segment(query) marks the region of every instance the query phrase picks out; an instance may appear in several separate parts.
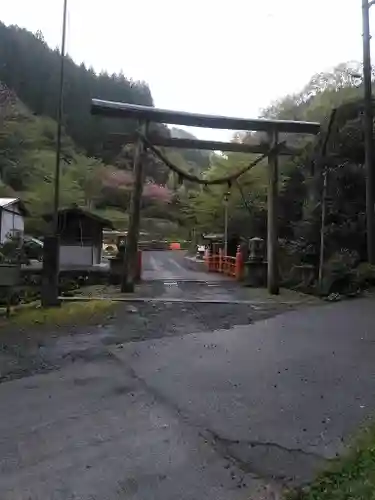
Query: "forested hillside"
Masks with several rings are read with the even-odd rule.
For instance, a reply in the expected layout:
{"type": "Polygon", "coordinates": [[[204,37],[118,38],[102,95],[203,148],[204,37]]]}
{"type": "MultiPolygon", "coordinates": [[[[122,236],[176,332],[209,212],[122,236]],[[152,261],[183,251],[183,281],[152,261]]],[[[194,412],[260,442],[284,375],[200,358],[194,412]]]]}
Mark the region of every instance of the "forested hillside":
{"type": "MultiPolygon", "coordinates": [[[[37,233],[43,231],[40,215],[52,207],[55,157],[56,111],[59,68],[59,53],[46,45],[41,34],[33,35],[25,30],[0,24],[0,177],[0,195],[14,194],[23,198],[30,208],[33,217],[28,221],[30,231],[37,233]]],[[[132,146],[108,147],[108,138],[112,132],[128,132],[134,130],[134,123],[117,120],[104,120],[90,115],[90,99],[94,97],[152,105],[152,95],[146,83],[129,81],[122,75],[96,75],[92,69],[77,65],[67,57],[64,99],[64,128],[62,154],[62,183],[61,204],[79,203],[110,217],[120,228],[127,225],[127,211],[132,183],[132,146]]],[[[326,226],[326,259],[333,262],[337,259],[352,264],[366,259],[364,147],[359,102],[364,92],[356,75],[361,71],[359,64],[340,64],[331,72],[314,75],[300,93],[287,96],[263,111],[262,116],[271,118],[320,121],[324,129],[332,108],[338,108],[333,134],[329,143],[326,164],[329,168],[326,226]]],[[[316,140],[304,137],[288,136],[288,144],[301,148],[302,153],[290,158],[283,158],[280,165],[279,231],[289,251],[298,256],[298,260],[316,263],[319,255],[322,178],[321,167],[314,164],[316,140]]],[[[207,231],[222,231],[224,222],[223,198],[228,186],[220,186],[201,190],[191,184],[180,185],[166,166],[149,155],[145,165],[146,181],[142,210],[144,229],[160,227],[160,235],[193,232],[196,236],[207,231]]],[[[266,236],[267,204],[267,178],[266,163],[262,163],[242,177],[239,183],[232,186],[229,202],[229,231],[243,236],[266,236]]],[[[221,155],[195,151],[168,150],[169,159],[184,169],[210,177],[242,167],[252,160],[251,155],[235,154],[221,155]]],[[[160,133],[185,138],[192,136],[184,130],[157,126],[160,133]]],[[[262,134],[237,134],[232,140],[257,143],[263,140],[262,134]]]]}
{"type": "MultiPolygon", "coordinates": [[[[302,91],[294,95],[289,95],[264,110],[263,117],[282,119],[308,120],[322,122],[323,132],[333,108],[338,109],[324,165],[329,167],[328,178],[327,215],[325,227],[325,258],[328,266],[336,269],[351,268],[366,259],[365,193],[364,150],[360,105],[363,94],[361,83],[355,75],[361,72],[360,65],[349,63],[340,65],[331,72],[314,75],[302,91]]],[[[303,152],[295,157],[282,159],[280,166],[280,196],[278,209],[280,237],[285,241],[284,249],[296,262],[308,262],[317,265],[319,256],[322,192],[322,166],[314,164],[314,146],[317,141],[304,137],[288,136],[288,143],[302,148],[303,152]]],[[[248,236],[266,237],[267,217],[267,177],[266,162],[253,169],[241,178],[239,184],[232,185],[229,203],[229,232],[248,236]]],[[[223,195],[228,186],[222,186],[199,192],[191,201],[190,209],[198,234],[205,231],[223,231],[224,221],[223,195]]],[[[231,153],[226,156],[213,156],[207,176],[216,176],[245,165],[252,159],[247,155],[231,153]]],[[[238,134],[236,140],[247,142],[257,142],[262,139],[260,134],[238,134]]]]}
{"type": "MultiPolygon", "coordinates": [[[[59,51],[48,47],[41,33],[34,34],[15,26],[7,27],[0,22],[0,113],[1,119],[0,142],[0,195],[19,195],[27,204],[33,216],[28,221],[28,230],[38,234],[45,229],[40,216],[52,208],[55,159],[56,129],[55,117],[57,113],[60,60],[59,51]]],[[[122,74],[95,74],[92,68],[86,68],[82,63],[79,67],[67,56],[65,69],[62,162],[61,206],[76,203],[97,211],[110,218],[120,227],[127,227],[127,212],[132,182],[132,146],[110,147],[108,139],[112,133],[124,133],[134,130],[135,123],[121,120],[107,120],[90,115],[91,97],[153,106],[152,94],[146,83],[129,80],[122,74]]],[[[161,226],[163,233],[169,230],[177,232],[181,217],[176,197],[170,188],[175,185],[169,171],[161,162],[149,156],[146,166],[146,183],[143,206],[145,228],[161,226]]],[[[185,156],[176,151],[170,151],[173,160],[188,169],[198,171],[208,167],[208,155],[192,151],[185,156]]],[[[170,134],[169,128],[158,126],[162,134],[170,134]]]]}
{"type": "MultiPolygon", "coordinates": [[[[34,234],[43,233],[46,229],[42,221],[41,215],[52,210],[55,163],[56,122],[50,118],[35,115],[17,98],[16,94],[0,83],[0,196],[20,196],[25,202],[31,213],[31,217],[27,219],[27,229],[34,234]]],[[[131,151],[122,151],[118,156],[114,165],[104,163],[101,159],[87,156],[78,148],[70,137],[64,133],[62,140],[61,167],[61,186],[60,203],[62,207],[74,203],[95,211],[113,221],[118,228],[127,228],[127,211],[133,182],[131,168],[131,151]]],[[[170,175],[165,167],[149,157],[146,163],[146,180],[142,205],[144,228],[158,234],[158,227],[163,236],[167,232],[178,233],[180,220],[179,200],[172,189],[166,185],[170,175]]],[[[179,161],[183,163],[183,159],[179,156],[179,161]]]]}
{"type": "MultiPolygon", "coordinates": [[[[115,160],[112,150],[102,147],[111,133],[128,132],[134,129],[134,123],[127,120],[109,120],[92,117],[90,113],[91,100],[93,97],[115,101],[152,106],[153,102],[150,89],[145,82],[135,81],[125,77],[122,73],[109,75],[105,71],[98,75],[92,68],[87,68],[84,64],[78,65],[68,56],[65,61],[64,108],[64,124],[66,132],[73,140],[78,147],[83,149],[87,156],[99,156],[111,163],[115,160]]],[[[6,26],[0,22],[0,81],[17,94],[18,98],[36,115],[56,119],[59,87],[60,57],[58,49],[53,50],[47,46],[42,33],[34,34],[16,26],[6,26]]],[[[199,152],[188,153],[188,160],[203,168],[208,166],[208,154],[199,152]]],[[[178,129],[173,129],[175,134],[186,137],[192,135],[178,129]]],[[[169,134],[169,130],[161,126],[164,134],[169,134]]]]}
{"type": "MultiPolygon", "coordinates": [[[[64,123],[67,133],[79,147],[83,149],[88,156],[100,156],[103,137],[110,131],[120,132],[132,129],[133,124],[123,121],[115,120],[109,121],[96,119],[90,116],[90,104],[93,97],[146,105],[153,105],[150,90],[146,83],[129,81],[123,74],[117,74],[109,75],[105,73],[98,75],[90,68],[86,68],[84,64],[78,66],[67,56],[65,68],[64,103],[64,123]]],[[[57,115],[57,108],[59,87],[60,57],[59,51],[50,49],[45,42],[41,33],[35,35],[28,31],[14,26],[7,27],[0,22],[0,80],[16,93],[19,98],[34,114],[46,116],[55,119],[57,115]]]]}

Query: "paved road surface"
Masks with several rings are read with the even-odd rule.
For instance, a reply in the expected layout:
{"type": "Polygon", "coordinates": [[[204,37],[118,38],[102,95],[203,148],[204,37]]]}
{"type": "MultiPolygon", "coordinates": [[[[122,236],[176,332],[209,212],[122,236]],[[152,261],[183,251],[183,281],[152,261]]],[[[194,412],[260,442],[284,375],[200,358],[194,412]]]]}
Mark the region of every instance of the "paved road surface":
{"type": "MultiPolygon", "coordinates": [[[[230,279],[225,276],[214,274],[207,275],[204,271],[204,266],[202,261],[201,266],[196,266],[188,265],[189,260],[185,259],[186,251],[142,251],[142,276],[144,280],[166,280],[195,281],[200,281],[204,282],[208,279],[211,281],[227,281],[230,279]]],[[[61,270],[92,270],[108,272],[109,268],[109,260],[104,258],[101,264],[93,266],[61,266],[61,270]]],[[[27,270],[42,270],[42,263],[34,260],[31,264],[22,267],[27,270]]]]}
{"type": "MultiPolygon", "coordinates": [[[[108,324],[47,333],[32,331],[27,347],[22,344],[22,337],[2,335],[0,369],[7,371],[0,389],[0,499],[5,500],[95,500],[140,499],[171,500],[222,499],[257,500],[272,499],[271,489],[284,484],[301,484],[310,479],[325,459],[342,451],[343,443],[360,424],[375,412],[375,316],[372,298],[342,303],[308,307],[284,313],[274,305],[196,304],[180,303],[121,305],[108,324]]],[[[168,294],[169,284],[164,284],[165,270],[177,269],[173,277],[184,296],[199,295],[203,283],[182,283],[175,278],[189,275],[177,256],[176,265],[170,263],[171,253],[160,256],[150,253],[150,271],[160,277],[155,290],[168,294]]],[[[239,294],[239,288],[217,283],[209,294],[239,294]]]]}
{"type": "Polygon", "coordinates": [[[188,266],[188,262],[185,257],[186,253],[183,251],[145,251],[141,254],[143,259],[142,266],[142,276],[144,280],[177,280],[184,281],[188,280],[193,281],[228,281],[227,277],[214,273],[209,274],[197,270],[199,266],[195,266],[195,271],[193,266],[188,266]]]}
{"type": "Polygon", "coordinates": [[[343,443],[364,419],[375,411],[375,393],[374,388],[375,324],[374,303],[372,299],[318,307],[292,312],[249,326],[239,326],[230,329],[127,344],[113,350],[136,374],[153,391],[202,429],[206,429],[219,444],[248,469],[264,477],[273,477],[293,484],[306,482],[320,465],[322,457],[331,458],[342,450],[343,443]]]}

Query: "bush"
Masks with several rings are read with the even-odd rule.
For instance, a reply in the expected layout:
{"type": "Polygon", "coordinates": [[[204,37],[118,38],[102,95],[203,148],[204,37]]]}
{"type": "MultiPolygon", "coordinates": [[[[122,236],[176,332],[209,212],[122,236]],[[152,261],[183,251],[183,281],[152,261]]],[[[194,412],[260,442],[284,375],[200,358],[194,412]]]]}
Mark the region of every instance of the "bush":
{"type": "Polygon", "coordinates": [[[74,295],[74,291],[78,290],[80,286],[80,282],[79,278],[77,278],[63,277],[59,279],[59,294],[65,296],[74,295]]]}
{"type": "Polygon", "coordinates": [[[282,286],[303,292],[304,293],[316,293],[315,286],[317,272],[317,268],[311,263],[315,260],[309,257],[314,254],[312,247],[308,247],[301,239],[297,241],[280,241],[279,252],[279,269],[282,286]]]}
{"type": "Polygon", "coordinates": [[[370,264],[366,262],[362,262],[354,271],[356,280],[359,287],[363,290],[370,288],[375,286],[375,266],[370,264]]]}
{"type": "Polygon", "coordinates": [[[25,252],[23,241],[20,237],[16,236],[12,237],[9,237],[9,239],[0,245],[0,263],[21,264],[27,264],[29,261],[25,252]]]}
{"type": "Polygon", "coordinates": [[[359,261],[359,256],[357,252],[346,249],[342,249],[341,251],[335,253],[325,264],[323,270],[323,284],[321,292],[323,295],[340,294],[350,296],[357,294],[361,288],[358,282],[355,268],[359,261]]]}
{"type": "MultiPolygon", "coordinates": [[[[41,273],[23,272],[21,275],[21,283],[12,291],[11,300],[11,305],[24,304],[40,298],[41,284],[41,273]]],[[[59,294],[65,296],[72,296],[81,287],[91,281],[97,282],[96,276],[92,276],[90,281],[90,276],[73,273],[60,273],[59,282],[59,294]]],[[[0,306],[6,305],[7,301],[7,290],[4,289],[0,290],[0,306]]]]}

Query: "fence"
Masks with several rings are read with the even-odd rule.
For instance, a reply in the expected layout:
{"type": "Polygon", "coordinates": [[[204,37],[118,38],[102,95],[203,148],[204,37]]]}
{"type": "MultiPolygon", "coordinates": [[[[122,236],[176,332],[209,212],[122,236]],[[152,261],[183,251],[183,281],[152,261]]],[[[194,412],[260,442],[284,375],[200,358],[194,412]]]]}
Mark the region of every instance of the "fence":
{"type": "Polygon", "coordinates": [[[218,254],[213,254],[208,250],[206,250],[205,256],[204,260],[208,271],[221,273],[234,278],[239,281],[243,279],[243,262],[242,253],[238,247],[235,257],[229,256],[224,255],[223,250],[220,249],[218,254]]]}

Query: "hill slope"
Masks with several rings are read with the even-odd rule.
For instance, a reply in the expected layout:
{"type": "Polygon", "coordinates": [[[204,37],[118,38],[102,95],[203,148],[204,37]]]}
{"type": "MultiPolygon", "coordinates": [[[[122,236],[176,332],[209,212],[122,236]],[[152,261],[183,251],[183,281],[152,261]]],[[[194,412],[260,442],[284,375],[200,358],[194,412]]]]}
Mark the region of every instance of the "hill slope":
{"type": "MultiPolygon", "coordinates": [[[[89,156],[101,156],[103,152],[101,148],[104,136],[110,131],[121,132],[134,130],[134,124],[116,120],[108,121],[95,118],[90,115],[90,102],[93,97],[146,105],[154,105],[149,88],[144,82],[134,82],[126,78],[121,74],[109,75],[105,73],[98,75],[90,68],[86,68],[84,64],[77,65],[67,56],[65,68],[64,107],[64,123],[67,132],[78,146],[84,149],[89,156]]],[[[6,26],[0,22],[0,80],[16,93],[19,98],[37,115],[44,115],[55,119],[58,100],[60,57],[59,51],[50,49],[45,42],[41,33],[35,35],[28,31],[15,26],[6,26]]]]}
{"type": "MultiPolygon", "coordinates": [[[[197,166],[199,170],[205,170],[209,167],[210,159],[210,152],[202,150],[186,150],[182,153],[187,162],[197,166]]],[[[172,137],[183,139],[196,139],[196,136],[182,129],[176,127],[172,127],[170,131],[172,137]]]]}
{"type": "MultiPolygon", "coordinates": [[[[40,215],[52,211],[54,191],[55,165],[56,122],[48,117],[36,116],[17,98],[16,94],[0,83],[0,196],[14,196],[21,197],[28,207],[31,215],[27,220],[27,231],[35,235],[43,234],[47,229],[40,215]]],[[[132,177],[130,160],[118,166],[105,164],[102,160],[87,156],[76,146],[71,138],[64,132],[62,138],[60,206],[67,206],[74,203],[95,211],[112,221],[120,229],[127,228],[127,213],[132,185],[132,177]]],[[[163,172],[160,166],[150,158],[147,162],[148,177],[145,186],[142,206],[143,216],[142,227],[156,236],[164,237],[171,233],[178,234],[180,220],[178,199],[169,188],[154,182],[156,175],[153,167],[159,168],[159,175],[163,172]]]]}
{"type": "MultiPolygon", "coordinates": [[[[28,230],[36,234],[45,231],[39,215],[52,209],[55,162],[56,128],[55,118],[58,100],[59,76],[61,58],[58,50],[52,50],[45,42],[41,33],[34,34],[16,26],[6,26],[0,23],[0,195],[18,195],[27,203],[32,214],[28,230]]],[[[132,121],[112,120],[90,116],[91,97],[153,106],[151,91],[146,83],[133,81],[120,74],[109,75],[105,73],[98,75],[90,68],[76,64],[67,56],[65,70],[61,194],[61,205],[68,205],[73,202],[100,211],[123,227],[127,224],[126,212],[128,207],[132,180],[132,146],[107,148],[108,138],[111,133],[126,133],[134,130],[136,124],[132,121]]],[[[144,217],[154,221],[158,219],[180,224],[183,218],[179,198],[186,194],[186,190],[172,193],[175,183],[168,168],[150,154],[145,165],[146,182],[155,184],[151,189],[146,188],[143,204],[144,217]]],[[[199,172],[209,167],[209,154],[199,151],[168,150],[169,157],[181,167],[189,171],[199,172]]],[[[171,130],[162,124],[154,124],[164,134],[185,137],[195,137],[183,130],[175,128],[171,130]]]]}

